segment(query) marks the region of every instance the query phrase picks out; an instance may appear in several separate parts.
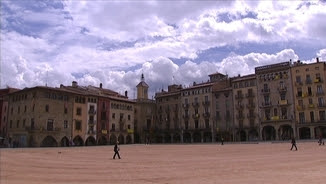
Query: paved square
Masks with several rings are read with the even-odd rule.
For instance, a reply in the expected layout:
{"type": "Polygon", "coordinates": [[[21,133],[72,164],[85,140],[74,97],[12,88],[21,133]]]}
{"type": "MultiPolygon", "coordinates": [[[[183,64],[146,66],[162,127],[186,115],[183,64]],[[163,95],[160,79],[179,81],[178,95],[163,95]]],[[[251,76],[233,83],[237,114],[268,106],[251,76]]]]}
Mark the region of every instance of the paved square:
{"type": "Polygon", "coordinates": [[[233,184],[237,183],[246,184],[317,184],[326,184],[326,146],[319,146],[317,142],[298,142],[298,151],[290,151],[291,143],[231,144],[222,145],[216,144],[162,145],[121,145],[121,160],[117,159],[113,160],[113,146],[61,148],[32,148],[0,149],[0,184],[7,184],[69,184],[87,184],[130,183],[134,184],[155,183],[169,184],[180,183],[210,183],[233,184]]]}

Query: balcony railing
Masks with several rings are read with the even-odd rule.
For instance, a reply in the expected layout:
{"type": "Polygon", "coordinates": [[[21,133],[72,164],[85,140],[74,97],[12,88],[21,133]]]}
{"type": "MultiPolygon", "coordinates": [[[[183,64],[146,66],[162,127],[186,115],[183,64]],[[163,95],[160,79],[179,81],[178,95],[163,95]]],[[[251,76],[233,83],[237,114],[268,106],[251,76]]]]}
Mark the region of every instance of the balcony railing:
{"type": "Polygon", "coordinates": [[[318,103],[318,107],[321,108],[325,108],[326,106],[326,104],[324,103],[318,103]]]}
{"type": "Polygon", "coordinates": [[[189,119],[190,116],[188,115],[183,115],[184,120],[185,119],[189,119]]]}
{"type": "Polygon", "coordinates": [[[198,114],[194,114],[191,116],[195,119],[201,118],[199,117],[201,116],[197,113],[198,114]]]}
{"type": "Polygon", "coordinates": [[[278,105],[288,105],[288,100],[279,100],[278,103],[278,105]]]}
{"type": "Polygon", "coordinates": [[[323,82],[321,78],[316,78],[314,81],[314,83],[319,83],[323,82]]]}
{"type": "Polygon", "coordinates": [[[94,109],[89,109],[88,113],[89,111],[89,114],[96,114],[96,110],[94,109]]]}
{"type": "Polygon", "coordinates": [[[310,104],[309,103],[308,108],[314,108],[316,106],[314,104],[310,104]]]}
{"type": "Polygon", "coordinates": [[[253,93],[248,93],[244,96],[246,96],[246,98],[251,98],[255,97],[255,94],[253,93]]]}
{"type": "Polygon", "coordinates": [[[255,114],[247,114],[247,118],[249,119],[253,119],[257,117],[256,116],[255,114]]]}
{"type": "Polygon", "coordinates": [[[189,108],[189,104],[188,103],[186,104],[181,105],[184,107],[182,108],[189,108]]]}
{"type": "Polygon", "coordinates": [[[93,125],[97,122],[94,120],[88,120],[88,124],[91,125],[93,125]]]}
{"type": "Polygon", "coordinates": [[[303,105],[297,105],[297,110],[299,111],[303,111],[305,108],[305,106],[303,105]]]}
{"type": "Polygon", "coordinates": [[[236,107],[238,109],[243,109],[245,107],[241,104],[237,104],[236,107]]]}
{"type": "Polygon", "coordinates": [[[295,86],[302,86],[303,85],[302,81],[296,81],[295,84],[295,86]]]}
{"type": "Polygon", "coordinates": [[[199,105],[199,103],[197,102],[195,102],[193,103],[192,104],[193,107],[198,107],[199,105]]]}
{"type": "Polygon", "coordinates": [[[210,105],[210,101],[205,101],[201,103],[205,106],[209,106],[210,105]]]}
{"type": "Polygon", "coordinates": [[[210,113],[209,112],[205,112],[204,114],[203,112],[203,117],[205,118],[209,118],[210,117],[210,113]]]}
{"type": "Polygon", "coordinates": [[[250,109],[252,108],[255,108],[256,105],[254,103],[250,103],[245,106],[250,109]]]}
{"type": "Polygon", "coordinates": [[[270,93],[270,89],[268,88],[264,88],[266,89],[262,89],[261,92],[262,93],[270,93]]]}
{"type": "Polygon", "coordinates": [[[262,105],[262,107],[268,107],[272,106],[272,103],[270,102],[263,102],[262,105]]]}
{"type": "Polygon", "coordinates": [[[236,115],[236,118],[240,120],[243,119],[244,119],[244,115],[242,114],[238,114],[240,115],[236,115]]]}
{"type": "Polygon", "coordinates": [[[324,92],[322,91],[317,91],[316,94],[316,96],[320,96],[324,95],[324,92]]]}
{"type": "Polygon", "coordinates": [[[278,90],[279,92],[283,92],[287,91],[287,88],[285,87],[279,87],[278,90]]]}
{"type": "Polygon", "coordinates": [[[243,98],[243,94],[236,94],[235,97],[235,99],[242,99],[243,98]]]}

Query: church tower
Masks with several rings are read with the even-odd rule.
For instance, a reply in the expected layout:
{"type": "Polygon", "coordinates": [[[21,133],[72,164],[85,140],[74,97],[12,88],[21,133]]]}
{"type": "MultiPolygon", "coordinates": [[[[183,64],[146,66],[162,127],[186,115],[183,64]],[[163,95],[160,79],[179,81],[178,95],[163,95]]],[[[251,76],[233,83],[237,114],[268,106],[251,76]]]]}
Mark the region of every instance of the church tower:
{"type": "Polygon", "coordinates": [[[144,78],[144,74],[142,74],[141,77],[141,82],[136,86],[137,88],[137,99],[148,99],[148,89],[149,87],[146,83],[144,78]]]}

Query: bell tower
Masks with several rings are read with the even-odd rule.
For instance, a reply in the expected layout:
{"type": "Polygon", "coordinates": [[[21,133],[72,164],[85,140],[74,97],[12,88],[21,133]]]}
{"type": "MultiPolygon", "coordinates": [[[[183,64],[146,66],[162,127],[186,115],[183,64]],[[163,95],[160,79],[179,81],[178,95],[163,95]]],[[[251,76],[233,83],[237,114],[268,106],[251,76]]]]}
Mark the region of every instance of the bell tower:
{"type": "Polygon", "coordinates": [[[137,88],[137,99],[148,99],[148,90],[149,86],[147,85],[145,81],[144,74],[142,74],[141,77],[141,82],[136,86],[137,88]]]}

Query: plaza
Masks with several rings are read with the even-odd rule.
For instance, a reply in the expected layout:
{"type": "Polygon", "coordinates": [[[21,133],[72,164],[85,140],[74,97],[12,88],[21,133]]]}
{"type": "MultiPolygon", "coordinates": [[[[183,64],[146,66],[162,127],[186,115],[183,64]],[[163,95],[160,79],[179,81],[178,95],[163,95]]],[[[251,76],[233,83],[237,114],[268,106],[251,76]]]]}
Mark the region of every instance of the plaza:
{"type": "Polygon", "coordinates": [[[325,183],[325,177],[326,161],[325,157],[326,147],[318,145],[317,141],[311,142],[302,142],[298,141],[298,151],[290,151],[291,144],[287,142],[279,143],[267,142],[247,143],[243,144],[226,142],[225,145],[215,144],[157,144],[145,145],[141,144],[121,145],[120,155],[122,159],[112,159],[113,153],[113,146],[38,148],[0,149],[0,184],[27,184],[31,183],[52,184],[78,184],[137,183],[160,183],[164,184],[181,183],[216,183],[231,184],[236,183],[249,184],[280,184],[284,183],[291,184],[320,184],[325,183]]]}

